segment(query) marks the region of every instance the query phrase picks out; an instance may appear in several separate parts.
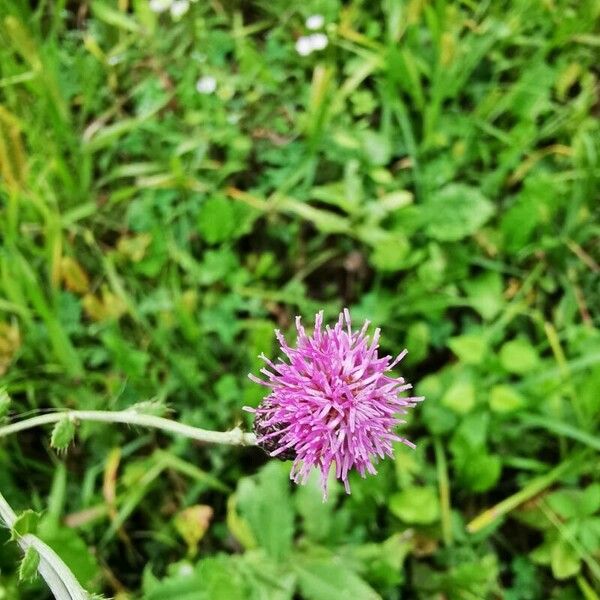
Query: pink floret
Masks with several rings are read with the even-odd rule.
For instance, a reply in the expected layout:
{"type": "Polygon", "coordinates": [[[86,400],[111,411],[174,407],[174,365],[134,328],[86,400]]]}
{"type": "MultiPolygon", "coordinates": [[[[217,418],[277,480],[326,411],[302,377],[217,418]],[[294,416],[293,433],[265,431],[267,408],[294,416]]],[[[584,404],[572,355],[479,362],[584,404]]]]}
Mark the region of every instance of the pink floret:
{"type": "Polygon", "coordinates": [[[327,480],[331,465],[335,464],[335,476],[343,482],[349,494],[348,472],[354,468],[363,476],[377,473],[374,464],[386,456],[393,456],[392,442],[401,442],[413,448],[414,444],[395,433],[396,426],[405,422],[399,417],[423,398],[399,396],[413,387],[401,377],[394,377],[390,372],[406,354],[406,350],[392,360],[391,356],[378,357],[380,329],[376,329],[371,339],[367,334],[368,320],[359,331],[352,331],[349,311],[345,308],[334,328],[322,326],[323,312],[317,314],[312,335],[307,335],[300,318],[296,316],[297,344],[295,348],[290,347],[281,333],[276,331],[281,348],[288,360],[275,363],[261,355],[267,366],[260,370],[267,380],[248,375],[254,381],[271,389],[270,393],[257,409],[246,408],[254,413],[258,444],[269,450],[271,456],[295,456],[290,477],[297,483],[305,483],[312,468],[320,469],[324,500],[327,496],[327,480]]]}

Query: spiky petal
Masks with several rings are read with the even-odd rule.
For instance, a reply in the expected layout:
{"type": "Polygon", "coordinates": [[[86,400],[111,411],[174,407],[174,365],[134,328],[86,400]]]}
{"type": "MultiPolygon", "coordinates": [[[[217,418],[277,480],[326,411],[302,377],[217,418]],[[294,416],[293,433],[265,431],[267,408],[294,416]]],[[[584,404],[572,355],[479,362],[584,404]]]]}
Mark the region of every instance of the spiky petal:
{"type": "Polygon", "coordinates": [[[281,359],[276,363],[261,355],[267,366],[261,369],[266,381],[250,374],[250,379],[271,389],[270,393],[257,409],[244,407],[255,414],[255,428],[259,444],[274,457],[295,458],[290,477],[297,483],[305,483],[312,468],[320,469],[324,500],[327,496],[327,479],[331,465],[335,464],[335,476],[344,482],[346,492],[351,493],[347,474],[354,468],[363,476],[376,473],[374,463],[386,456],[393,456],[392,442],[401,442],[413,448],[413,444],[395,433],[395,428],[406,421],[397,418],[423,398],[399,396],[412,387],[401,377],[394,377],[390,372],[406,354],[406,350],[392,360],[391,356],[378,357],[380,330],[376,329],[371,339],[367,334],[368,320],[359,331],[353,331],[349,312],[345,308],[334,327],[323,327],[323,312],[317,313],[312,336],[306,333],[300,318],[296,316],[297,346],[290,347],[281,333],[276,331],[277,338],[288,362],[281,359]]]}

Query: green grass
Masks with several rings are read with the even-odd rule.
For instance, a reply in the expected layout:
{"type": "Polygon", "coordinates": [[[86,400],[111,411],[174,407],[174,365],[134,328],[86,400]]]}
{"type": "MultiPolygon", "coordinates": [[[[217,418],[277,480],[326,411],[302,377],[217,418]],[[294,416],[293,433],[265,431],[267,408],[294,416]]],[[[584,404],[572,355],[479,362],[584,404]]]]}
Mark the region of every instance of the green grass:
{"type": "MultiPolygon", "coordinates": [[[[57,550],[89,590],[122,599],[292,599],[597,599],[600,594],[600,220],[600,142],[598,72],[600,5],[593,0],[463,2],[403,0],[363,1],[197,1],[180,21],[150,12],[146,0],[28,2],[0,0],[0,382],[10,392],[12,417],[55,408],[118,410],[147,399],[169,405],[178,420],[208,429],[251,425],[241,406],[259,403],[262,391],[245,377],[259,368],[258,354],[275,355],[273,327],[287,331],[297,313],[309,322],[321,307],[333,319],[342,306],[382,327],[384,351],[410,350],[401,372],[427,397],[406,428],[419,445],[415,452],[400,448],[373,479],[353,479],[348,498],[335,485],[330,502],[322,505],[317,483],[294,489],[288,482],[289,464],[268,461],[258,450],[205,447],[151,433],[97,424],[82,424],[68,453],[55,454],[47,430],[28,431],[0,441],[0,491],[16,509],[44,512],[37,533],[57,550]],[[303,58],[293,48],[308,15],[324,14],[329,46],[303,58]],[[194,515],[211,508],[213,517],[201,539],[185,537],[194,515]],[[208,74],[218,81],[215,94],[198,94],[195,81],[208,74]]],[[[18,583],[18,549],[0,542],[0,599],[48,598],[43,582],[18,583]]]]}

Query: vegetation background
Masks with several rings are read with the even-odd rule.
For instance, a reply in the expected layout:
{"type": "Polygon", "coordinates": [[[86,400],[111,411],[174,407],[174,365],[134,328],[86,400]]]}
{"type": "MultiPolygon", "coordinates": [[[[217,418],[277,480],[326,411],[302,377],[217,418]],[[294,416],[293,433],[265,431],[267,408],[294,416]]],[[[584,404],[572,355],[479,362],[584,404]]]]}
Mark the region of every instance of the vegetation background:
{"type": "MultiPolygon", "coordinates": [[[[12,398],[10,419],[52,408],[121,409],[144,401],[143,410],[165,410],[183,422],[215,430],[251,424],[241,406],[260,402],[262,391],[245,377],[259,368],[258,354],[276,355],[273,327],[288,330],[296,313],[309,322],[321,307],[332,320],[343,306],[382,327],[384,351],[410,350],[400,370],[428,400],[415,410],[405,431],[419,446],[381,464],[379,476],[353,480],[351,497],[334,485],[329,502],[323,505],[316,481],[297,489],[288,482],[289,464],[268,460],[258,449],[212,447],[119,426],[82,423],[67,453],[53,451],[45,428],[0,440],[0,490],[15,508],[42,511],[38,534],[55,548],[89,590],[123,599],[171,600],[500,599],[596,599],[600,593],[600,256],[599,2],[592,0],[414,0],[196,1],[183,16],[153,12],[146,0],[40,1],[0,0],[0,378],[12,398]],[[328,47],[300,55],[295,42],[309,33],[305,19],[321,13],[328,47]]],[[[50,596],[41,580],[18,582],[19,553],[4,530],[0,534],[0,599],[44,599],[50,596]]]]}

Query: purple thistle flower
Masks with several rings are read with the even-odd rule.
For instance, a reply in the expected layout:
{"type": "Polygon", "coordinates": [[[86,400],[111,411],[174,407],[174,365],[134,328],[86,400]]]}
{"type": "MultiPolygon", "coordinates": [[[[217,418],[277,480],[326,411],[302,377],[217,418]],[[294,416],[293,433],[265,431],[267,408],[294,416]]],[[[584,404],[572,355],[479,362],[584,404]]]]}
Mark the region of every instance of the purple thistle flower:
{"type": "Polygon", "coordinates": [[[363,476],[377,473],[373,462],[393,455],[392,442],[399,441],[413,448],[414,444],[394,433],[395,426],[405,422],[397,417],[423,398],[417,397],[402,398],[399,394],[413,387],[401,377],[395,377],[388,373],[406,356],[406,349],[393,360],[391,356],[378,357],[379,328],[375,330],[372,340],[366,333],[370,321],[365,322],[360,331],[352,331],[349,311],[345,308],[333,330],[329,325],[322,329],[323,311],[317,313],[313,335],[307,335],[300,318],[296,316],[297,347],[290,347],[281,333],[275,330],[281,349],[289,361],[280,360],[276,363],[261,355],[268,367],[260,370],[268,380],[262,380],[250,373],[250,380],[270,388],[271,392],[256,409],[244,407],[255,414],[254,428],[258,444],[273,457],[294,460],[290,476],[296,483],[305,483],[313,466],[320,470],[324,501],[327,497],[327,480],[330,467],[335,462],[336,477],[344,482],[346,492],[351,493],[347,475],[353,467],[363,476]]]}

